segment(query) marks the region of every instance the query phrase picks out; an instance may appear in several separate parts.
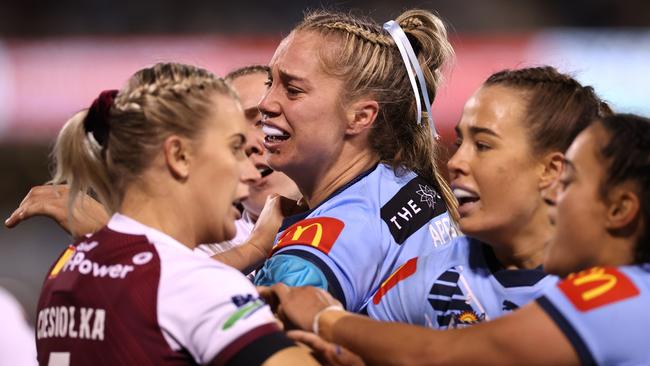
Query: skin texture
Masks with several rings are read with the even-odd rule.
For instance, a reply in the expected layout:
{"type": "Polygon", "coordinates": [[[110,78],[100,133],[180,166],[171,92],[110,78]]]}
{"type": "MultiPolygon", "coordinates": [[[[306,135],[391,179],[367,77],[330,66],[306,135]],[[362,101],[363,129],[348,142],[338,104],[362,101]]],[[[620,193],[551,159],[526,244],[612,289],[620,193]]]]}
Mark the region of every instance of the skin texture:
{"type": "MultiPolygon", "coordinates": [[[[237,77],[230,82],[230,86],[236,91],[240,99],[247,124],[246,138],[247,136],[246,153],[253,164],[259,171],[269,168],[266,162],[267,154],[263,145],[264,135],[261,129],[262,125],[262,116],[258,107],[258,103],[267,91],[266,83],[269,77],[266,73],[258,72],[237,77]]],[[[268,175],[252,181],[249,187],[249,195],[242,203],[246,212],[255,220],[259,217],[268,196],[274,193],[297,200],[300,196],[298,189],[293,181],[281,172],[274,171],[268,175]]]]}
{"type": "Polygon", "coordinates": [[[448,162],[452,189],[463,189],[478,197],[475,202],[461,203],[459,207],[459,227],[463,233],[490,244],[503,265],[513,268],[533,268],[542,263],[544,246],[553,234],[547,218],[547,208],[542,199],[541,190],[549,186],[560,172],[561,153],[552,152],[544,156],[533,155],[525,124],[527,101],[524,94],[517,90],[501,86],[481,87],[466,103],[461,120],[456,128],[458,149],[448,162]]]}
{"type": "Polygon", "coordinates": [[[587,268],[605,262],[611,265],[621,265],[633,262],[633,245],[627,240],[621,240],[620,230],[634,224],[634,219],[638,204],[634,202],[636,195],[625,192],[634,192],[636,187],[630,184],[622,184],[610,191],[606,200],[601,197],[600,186],[605,178],[605,169],[607,162],[601,158],[599,148],[609,139],[603,127],[597,124],[590,127],[578,136],[567,152],[567,162],[566,167],[557,185],[547,193],[547,199],[552,207],[550,218],[557,228],[557,235],[551,242],[547,251],[544,265],[546,270],[566,276],[577,268],[587,268]],[[611,237],[608,241],[601,240],[604,237],[611,237]]]}
{"type": "MultiPolygon", "coordinates": [[[[274,303],[288,324],[309,331],[318,313],[319,334],[323,341],[329,341],[329,345],[319,344],[319,349],[330,350],[337,344],[345,347],[363,358],[368,364],[387,365],[442,365],[449,364],[548,365],[553,364],[578,365],[578,357],[567,338],[536,302],[529,304],[517,311],[493,321],[462,329],[437,331],[415,326],[395,323],[384,323],[338,310],[322,310],[337,302],[325,292],[312,287],[292,288],[279,284],[260,292],[274,303]]],[[[607,166],[595,152],[607,141],[605,132],[596,124],[583,131],[568,150],[566,159],[575,171],[563,175],[561,186],[546,191],[546,202],[554,208],[550,213],[550,220],[558,225],[557,236],[551,244],[550,252],[556,251],[564,256],[575,256],[569,262],[558,256],[549,255],[544,268],[566,272],[576,272],[584,269],[583,264],[603,266],[631,264],[633,250],[643,229],[635,224],[640,217],[637,188],[628,181],[609,188],[605,198],[595,193],[602,183],[607,166]],[[596,255],[591,255],[589,248],[595,245],[596,255]],[[621,258],[629,258],[621,264],[621,258]]]]}
{"type": "MultiPolygon", "coordinates": [[[[319,60],[319,51],[326,44],[335,41],[327,40],[314,32],[294,32],[282,41],[270,63],[272,79],[268,91],[258,106],[265,116],[263,123],[283,130],[290,136],[288,140],[278,143],[264,142],[270,153],[267,163],[275,169],[283,172],[295,181],[309,206],[314,207],[336,189],[376,163],[378,159],[369,147],[368,138],[369,130],[377,115],[378,107],[376,102],[368,99],[342,103],[340,99],[343,81],[328,75],[322,70],[319,60]]],[[[330,49],[336,46],[330,43],[330,49]]]]}
{"type": "Polygon", "coordinates": [[[166,233],[192,248],[198,243],[209,241],[222,241],[235,235],[234,221],[239,218],[239,213],[233,203],[246,197],[248,193],[246,181],[256,177],[258,173],[244,155],[245,135],[245,123],[239,104],[231,98],[219,95],[214,95],[215,107],[206,118],[206,127],[195,141],[173,135],[166,138],[159,154],[136,182],[127,187],[120,212],[166,233]]]}

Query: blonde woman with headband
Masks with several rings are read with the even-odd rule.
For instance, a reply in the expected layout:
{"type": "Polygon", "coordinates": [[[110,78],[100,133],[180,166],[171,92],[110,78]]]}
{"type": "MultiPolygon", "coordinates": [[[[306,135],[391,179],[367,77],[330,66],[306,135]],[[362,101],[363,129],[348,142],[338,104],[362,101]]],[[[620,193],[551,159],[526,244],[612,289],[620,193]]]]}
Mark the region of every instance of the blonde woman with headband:
{"type": "Polygon", "coordinates": [[[193,365],[197,364],[258,365],[317,364],[303,348],[298,348],[280,331],[272,314],[248,280],[236,270],[192,251],[199,243],[224,241],[235,235],[234,221],[241,216],[235,205],[248,196],[247,182],[259,175],[245,155],[245,120],[235,94],[223,81],[202,69],[180,64],[166,63],[143,69],[134,74],[122,91],[104,91],[90,108],[75,115],[62,129],[55,146],[56,182],[70,183],[70,207],[78,195],[92,190],[112,215],[107,225],[95,233],[81,238],[64,252],[49,271],[39,299],[36,338],[38,360],[41,365],[193,365]]]}
{"type": "Polygon", "coordinates": [[[312,12],[282,41],[270,63],[271,71],[268,91],[259,106],[264,116],[265,147],[270,151],[267,164],[289,176],[298,186],[309,211],[286,218],[270,257],[256,276],[256,285],[269,285],[279,282],[294,286],[311,285],[326,289],[350,311],[361,312],[371,296],[390,273],[407,260],[443,245],[457,235],[454,225],[455,204],[449,188],[437,169],[438,144],[429,106],[441,81],[442,69],[453,53],[443,22],[428,10],[409,10],[383,27],[372,21],[346,14],[323,11],[312,12]]]}

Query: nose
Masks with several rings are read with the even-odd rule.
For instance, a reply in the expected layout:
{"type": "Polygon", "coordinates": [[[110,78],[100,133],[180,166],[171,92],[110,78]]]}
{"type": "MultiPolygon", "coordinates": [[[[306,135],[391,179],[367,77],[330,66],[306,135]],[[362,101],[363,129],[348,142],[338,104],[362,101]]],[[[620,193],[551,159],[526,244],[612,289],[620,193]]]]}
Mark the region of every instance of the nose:
{"type": "Polygon", "coordinates": [[[263,143],[264,139],[264,134],[260,128],[254,125],[250,125],[247,132],[246,136],[247,140],[245,148],[246,155],[250,157],[252,154],[261,155],[264,153],[264,147],[263,143]]]}
{"type": "Polygon", "coordinates": [[[469,166],[465,157],[465,152],[462,145],[461,145],[447,162],[447,166],[451,180],[461,175],[467,175],[469,170],[469,166]]]}
{"type": "Polygon", "coordinates": [[[281,114],[281,108],[277,96],[276,88],[274,84],[271,84],[257,106],[262,114],[262,120],[271,117],[281,114]]]}
{"type": "Polygon", "coordinates": [[[259,171],[254,166],[250,159],[246,158],[241,160],[241,170],[240,181],[248,185],[255,183],[257,180],[261,179],[261,175],[259,171]]]}

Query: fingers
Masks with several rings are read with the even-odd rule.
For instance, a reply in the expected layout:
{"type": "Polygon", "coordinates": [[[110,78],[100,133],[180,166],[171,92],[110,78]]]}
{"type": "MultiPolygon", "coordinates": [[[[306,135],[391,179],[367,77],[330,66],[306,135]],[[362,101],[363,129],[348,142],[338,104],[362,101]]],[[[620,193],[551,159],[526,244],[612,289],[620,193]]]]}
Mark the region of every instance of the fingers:
{"type": "Polygon", "coordinates": [[[64,219],[65,213],[65,207],[68,190],[67,186],[60,186],[44,185],[31,188],[16,210],[11,214],[9,218],[5,220],[5,225],[10,228],[14,227],[20,223],[32,217],[41,215],[49,217],[60,223],[64,219]]]}
{"type": "Polygon", "coordinates": [[[256,288],[261,298],[270,306],[272,311],[276,314],[279,303],[279,300],[277,296],[273,290],[269,287],[265,286],[257,286],[256,288]]]}

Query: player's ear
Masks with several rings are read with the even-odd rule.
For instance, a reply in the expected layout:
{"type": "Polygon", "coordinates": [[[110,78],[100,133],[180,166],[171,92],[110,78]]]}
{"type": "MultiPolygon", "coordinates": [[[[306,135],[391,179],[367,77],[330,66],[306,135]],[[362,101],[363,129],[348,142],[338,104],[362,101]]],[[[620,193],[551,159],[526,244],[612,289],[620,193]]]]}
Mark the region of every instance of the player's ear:
{"type": "Polygon", "coordinates": [[[352,103],[348,106],[346,114],[348,122],[346,133],[349,135],[356,135],[370,128],[376,120],[378,114],[379,108],[377,101],[365,98],[352,103]]]}
{"type": "Polygon", "coordinates": [[[176,135],[168,136],[163,143],[163,151],[166,165],[171,174],[176,178],[181,180],[185,180],[189,177],[190,169],[191,152],[190,147],[191,145],[188,139],[176,135]]]}

